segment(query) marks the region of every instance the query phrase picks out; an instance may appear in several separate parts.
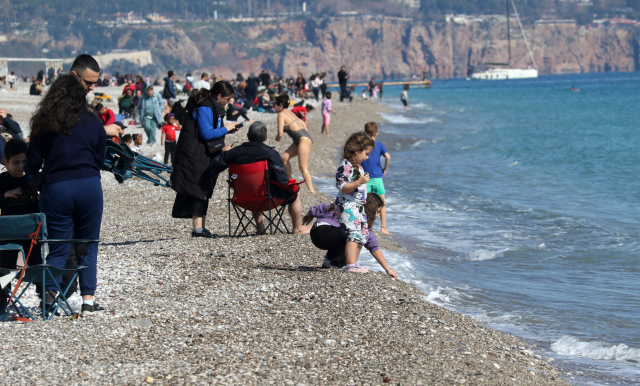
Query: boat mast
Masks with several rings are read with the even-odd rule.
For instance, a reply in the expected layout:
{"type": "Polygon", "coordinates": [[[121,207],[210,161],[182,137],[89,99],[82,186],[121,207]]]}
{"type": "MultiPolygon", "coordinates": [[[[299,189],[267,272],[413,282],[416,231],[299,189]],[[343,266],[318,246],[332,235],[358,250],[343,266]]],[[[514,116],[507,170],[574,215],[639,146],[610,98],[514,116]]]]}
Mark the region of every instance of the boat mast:
{"type": "Polygon", "coordinates": [[[506,15],[507,27],[508,47],[508,64],[510,68],[511,66],[511,54],[510,35],[510,30],[509,11],[509,0],[505,0],[506,6],[506,15]]]}

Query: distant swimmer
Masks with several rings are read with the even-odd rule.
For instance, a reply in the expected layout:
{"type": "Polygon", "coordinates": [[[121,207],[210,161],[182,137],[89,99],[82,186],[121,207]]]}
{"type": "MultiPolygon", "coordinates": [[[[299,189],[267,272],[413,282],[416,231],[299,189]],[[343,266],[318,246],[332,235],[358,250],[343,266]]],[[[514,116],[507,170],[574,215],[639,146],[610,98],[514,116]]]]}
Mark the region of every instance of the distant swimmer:
{"type": "Polygon", "coordinates": [[[576,89],[576,88],[572,86],[570,90],[571,91],[579,92],[580,90],[581,89],[576,89]]]}

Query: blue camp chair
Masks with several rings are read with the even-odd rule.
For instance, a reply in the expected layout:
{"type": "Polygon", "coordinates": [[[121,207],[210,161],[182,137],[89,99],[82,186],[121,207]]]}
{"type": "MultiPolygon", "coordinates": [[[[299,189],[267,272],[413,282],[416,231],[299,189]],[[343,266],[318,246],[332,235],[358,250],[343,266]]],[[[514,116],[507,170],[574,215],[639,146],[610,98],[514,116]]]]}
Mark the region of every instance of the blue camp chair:
{"type": "Polygon", "coordinates": [[[107,147],[105,161],[102,169],[108,171],[115,175],[116,180],[120,183],[129,178],[136,177],[152,182],[158,186],[171,187],[171,181],[159,174],[163,172],[171,173],[172,169],[170,166],[157,162],[152,159],[141,155],[131,150],[125,145],[120,145],[110,140],[107,140],[107,147]],[[147,174],[145,173],[151,173],[155,178],[147,174]]]}
{"type": "Polygon", "coordinates": [[[125,115],[123,114],[115,114],[116,122],[121,122],[125,119],[125,115]]]}
{"type": "MultiPolygon", "coordinates": [[[[42,262],[31,262],[27,260],[29,251],[25,252],[19,244],[0,245],[0,250],[6,250],[21,251],[26,263],[22,270],[0,268],[0,274],[4,277],[21,277],[20,282],[27,284],[18,294],[18,287],[13,292],[17,294],[14,300],[9,302],[8,306],[0,311],[0,317],[12,310],[22,318],[27,314],[32,321],[33,316],[20,300],[31,284],[38,283],[43,287],[41,309],[45,310],[45,293],[48,292],[54,299],[48,315],[43,311],[43,320],[50,320],[60,307],[68,316],[73,316],[73,311],[66,299],[66,294],[69,288],[76,278],[80,270],[86,268],[81,261],[75,269],[62,269],[46,264],[45,249],[45,243],[60,243],[77,244],[77,256],[84,256],[90,244],[96,243],[100,240],[61,240],[47,239],[46,216],[42,213],[15,216],[0,216],[0,243],[18,240],[30,240],[37,242],[40,246],[34,245],[32,246],[42,248],[42,262]],[[67,287],[62,290],[56,282],[57,295],[45,289],[45,281],[52,280],[55,284],[55,279],[67,273],[74,274],[67,287]],[[67,308],[59,306],[64,302],[67,308]]],[[[11,296],[4,287],[3,290],[7,295],[11,296]]]]}

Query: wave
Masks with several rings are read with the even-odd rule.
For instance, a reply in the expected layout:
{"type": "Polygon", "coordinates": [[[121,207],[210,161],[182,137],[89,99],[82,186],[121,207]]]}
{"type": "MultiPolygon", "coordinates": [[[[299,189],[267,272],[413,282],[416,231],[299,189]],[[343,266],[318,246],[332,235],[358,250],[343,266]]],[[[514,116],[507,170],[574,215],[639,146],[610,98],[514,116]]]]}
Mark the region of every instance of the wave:
{"type": "Polygon", "coordinates": [[[484,249],[479,249],[481,250],[474,251],[470,253],[469,254],[469,260],[474,261],[481,261],[494,259],[494,258],[502,256],[504,252],[508,251],[510,249],[506,249],[498,251],[491,251],[484,249]]]}
{"type": "Polygon", "coordinates": [[[380,113],[383,119],[391,123],[398,124],[417,124],[438,123],[442,121],[432,117],[416,118],[408,117],[404,115],[392,114],[384,113],[380,113]]]}
{"type": "Polygon", "coordinates": [[[613,345],[598,341],[586,342],[572,336],[566,335],[551,345],[552,349],[559,354],[565,356],[577,356],[590,359],[599,360],[621,360],[632,359],[636,360],[640,358],[640,349],[632,348],[624,344],[613,345]]]}

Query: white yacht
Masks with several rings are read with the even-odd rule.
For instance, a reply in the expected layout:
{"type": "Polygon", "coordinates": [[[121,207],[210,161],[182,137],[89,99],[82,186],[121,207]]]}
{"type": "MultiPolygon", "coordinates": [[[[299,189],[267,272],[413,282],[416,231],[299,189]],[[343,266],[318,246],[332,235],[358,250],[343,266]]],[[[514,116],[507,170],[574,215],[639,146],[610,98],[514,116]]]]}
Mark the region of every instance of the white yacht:
{"type": "Polygon", "coordinates": [[[509,59],[507,63],[485,63],[479,66],[470,66],[468,79],[475,80],[500,80],[515,79],[538,78],[538,71],[536,68],[536,63],[532,53],[521,23],[513,0],[511,0],[517,21],[519,26],[533,64],[534,68],[518,69],[511,68],[511,52],[510,33],[509,10],[509,0],[506,0],[507,38],[508,36],[508,55],[509,59]]]}

